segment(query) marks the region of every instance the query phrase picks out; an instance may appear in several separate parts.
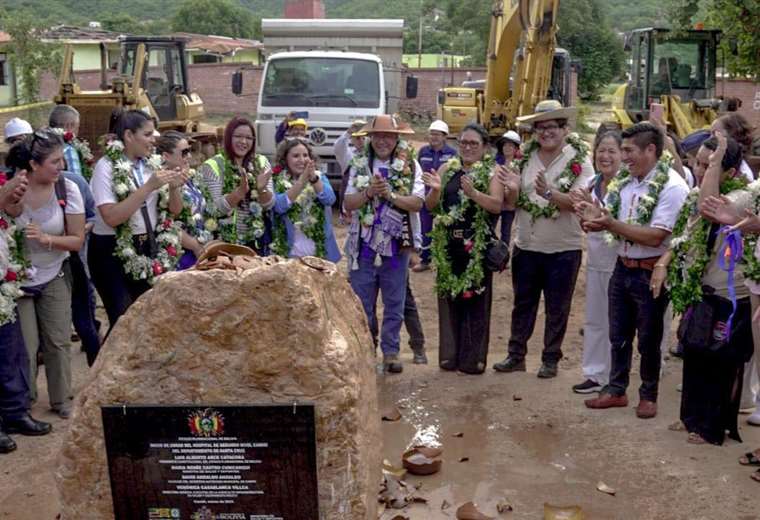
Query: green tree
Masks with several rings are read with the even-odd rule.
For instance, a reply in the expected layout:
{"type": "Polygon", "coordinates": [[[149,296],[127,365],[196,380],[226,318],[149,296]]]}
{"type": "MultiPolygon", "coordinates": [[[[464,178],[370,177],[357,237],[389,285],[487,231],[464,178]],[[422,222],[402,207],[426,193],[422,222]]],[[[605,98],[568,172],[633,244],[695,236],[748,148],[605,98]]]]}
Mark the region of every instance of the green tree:
{"type": "Polygon", "coordinates": [[[688,29],[698,22],[703,22],[706,28],[721,29],[724,33],[721,41],[729,73],[734,75],[760,78],[760,33],[757,29],[757,24],[760,19],[760,1],[756,0],[673,0],[669,12],[669,17],[677,29],[688,29]]]}
{"type": "Polygon", "coordinates": [[[260,21],[248,10],[229,0],[185,0],[180,6],[173,18],[171,23],[173,30],[202,34],[216,35],[243,38],[257,38],[260,27],[260,21]]]}
{"type": "Polygon", "coordinates": [[[578,83],[580,95],[584,98],[593,98],[597,96],[600,89],[608,84],[621,73],[624,63],[623,43],[611,28],[608,18],[601,0],[562,0],[558,17],[560,28],[557,34],[559,45],[569,51],[573,59],[580,59],[582,67],[578,83]]]}
{"type": "Polygon", "coordinates": [[[100,20],[103,29],[105,30],[130,34],[139,34],[143,32],[143,23],[132,16],[122,12],[120,13],[110,13],[100,20]]]}
{"type": "Polygon", "coordinates": [[[11,36],[11,41],[5,46],[18,81],[17,103],[31,103],[39,100],[39,79],[43,72],[49,71],[57,74],[62,58],[59,45],[42,43],[40,36],[44,28],[33,14],[27,11],[15,11],[12,16],[4,15],[0,16],[0,27],[11,36]]]}

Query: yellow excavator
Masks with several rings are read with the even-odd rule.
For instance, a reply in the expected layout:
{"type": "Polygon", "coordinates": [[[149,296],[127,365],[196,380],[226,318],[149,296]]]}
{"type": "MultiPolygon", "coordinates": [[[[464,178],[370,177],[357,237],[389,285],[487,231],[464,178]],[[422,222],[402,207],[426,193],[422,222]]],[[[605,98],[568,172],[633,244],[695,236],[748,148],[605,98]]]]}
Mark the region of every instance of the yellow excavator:
{"type": "Polygon", "coordinates": [[[538,102],[547,98],[557,99],[568,105],[571,73],[571,62],[569,53],[565,50],[556,48],[557,18],[560,0],[511,0],[510,2],[495,1],[492,7],[486,78],[484,85],[466,85],[441,89],[438,94],[437,117],[447,122],[453,134],[472,121],[477,121],[484,125],[494,137],[502,135],[505,131],[516,127],[516,117],[531,113],[538,102]]]}
{"type": "Polygon", "coordinates": [[[117,73],[108,79],[107,52],[105,44],[101,43],[101,81],[99,90],[83,90],[77,81],[73,69],[74,50],[71,45],[66,45],[61,73],[58,79],[58,93],[54,99],[55,103],[71,105],[79,111],[81,120],[80,135],[89,141],[95,150],[100,137],[107,134],[111,113],[115,107],[144,110],[159,121],[159,130],[175,129],[184,132],[200,143],[215,143],[220,129],[201,123],[205,115],[203,102],[197,94],[190,91],[185,57],[185,39],[173,37],[138,37],[128,36],[120,39],[120,58],[117,73]]]}
{"type": "Polygon", "coordinates": [[[625,49],[631,53],[631,65],[628,82],[618,88],[613,97],[612,110],[616,123],[624,129],[640,121],[647,120],[652,103],[663,104],[663,122],[681,138],[699,129],[709,127],[716,117],[720,101],[715,98],[716,74],[716,52],[722,31],[714,30],[691,30],[674,33],[667,29],[653,28],[642,28],[631,31],[626,37],[625,49]]]}

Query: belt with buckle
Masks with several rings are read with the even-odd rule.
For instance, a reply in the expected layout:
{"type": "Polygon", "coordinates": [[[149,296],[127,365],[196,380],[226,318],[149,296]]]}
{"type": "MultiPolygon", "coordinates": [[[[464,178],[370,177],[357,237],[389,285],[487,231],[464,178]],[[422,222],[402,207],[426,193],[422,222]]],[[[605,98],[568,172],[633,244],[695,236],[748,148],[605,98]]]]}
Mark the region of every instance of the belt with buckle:
{"type": "Polygon", "coordinates": [[[142,233],[144,234],[133,234],[132,236],[133,240],[137,241],[140,245],[144,244],[149,239],[149,235],[146,233],[142,233]]]}
{"type": "Polygon", "coordinates": [[[654,267],[656,263],[660,257],[653,257],[638,259],[634,259],[623,257],[619,257],[619,259],[624,266],[629,269],[642,269],[650,271],[653,271],[654,267]]]}

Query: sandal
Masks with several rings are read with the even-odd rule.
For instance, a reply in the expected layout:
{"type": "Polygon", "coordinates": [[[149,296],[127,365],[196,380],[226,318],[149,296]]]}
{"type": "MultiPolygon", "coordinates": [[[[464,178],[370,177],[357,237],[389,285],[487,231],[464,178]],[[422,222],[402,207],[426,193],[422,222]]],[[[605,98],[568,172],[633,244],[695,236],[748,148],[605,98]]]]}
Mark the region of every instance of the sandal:
{"type": "Polygon", "coordinates": [[[700,445],[706,444],[707,442],[701,435],[695,432],[691,432],[688,437],[687,442],[691,444],[700,445]]]}
{"type": "Polygon", "coordinates": [[[760,455],[760,450],[757,450],[753,452],[747,452],[743,456],[739,458],[739,464],[747,466],[760,466],[760,457],[757,455],[760,455]]]}
{"type": "Polygon", "coordinates": [[[758,470],[757,470],[753,473],[749,477],[757,482],[760,482],[760,469],[758,470]]]}
{"type": "Polygon", "coordinates": [[[679,432],[682,431],[686,431],[686,428],[682,421],[678,421],[668,426],[668,430],[673,431],[679,432]]]}

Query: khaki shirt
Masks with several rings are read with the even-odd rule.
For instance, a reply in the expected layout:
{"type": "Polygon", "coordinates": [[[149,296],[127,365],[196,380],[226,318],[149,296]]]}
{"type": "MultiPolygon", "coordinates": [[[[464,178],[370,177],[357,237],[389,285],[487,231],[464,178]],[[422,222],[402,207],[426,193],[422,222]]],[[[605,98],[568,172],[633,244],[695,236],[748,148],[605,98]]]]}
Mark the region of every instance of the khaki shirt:
{"type": "MultiPolygon", "coordinates": [[[[572,211],[560,211],[558,218],[539,218],[534,221],[527,211],[518,208],[516,218],[516,236],[515,243],[520,249],[548,254],[581,249],[584,235],[578,219],[572,211]]],[[[542,206],[549,205],[547,200],[535,193],[535,181],[539,172],[543,171],[548,184],[557,189],[557,179],[566,166],[575,157],[576,151],[569,143],[563,148],[561,153],[548,165],[544,165],[536,152],[532,154],[522,172],[520,189],[533,202],[542,206]]],[[[573,184],[572,189],[586,186],[594,174],[590,160],[586,159],[582,164],[582,171],[573,184]]]]}
{"type": "MultiPolygon", "coordinates": [[[[717,238],[711,255],[711,259],[705,269],[702,280],[703,285],[707,285],[715,289],[717,295],[728,299],[728,273],[720,268],[718,253],[724,242],[725,234],[719,233],[717,238]]],[[[726,195],[739,210],[741,215],[745,209],[751,209],[753,200],[751,193],[745,190],[735,190],[726,195]]],[[[742,265],[738,264],[735,268],[734,273],[734,286],[736,290],[736,295],[738,299],[749,297],[750,291],[745,282],[742,265]]]]}

